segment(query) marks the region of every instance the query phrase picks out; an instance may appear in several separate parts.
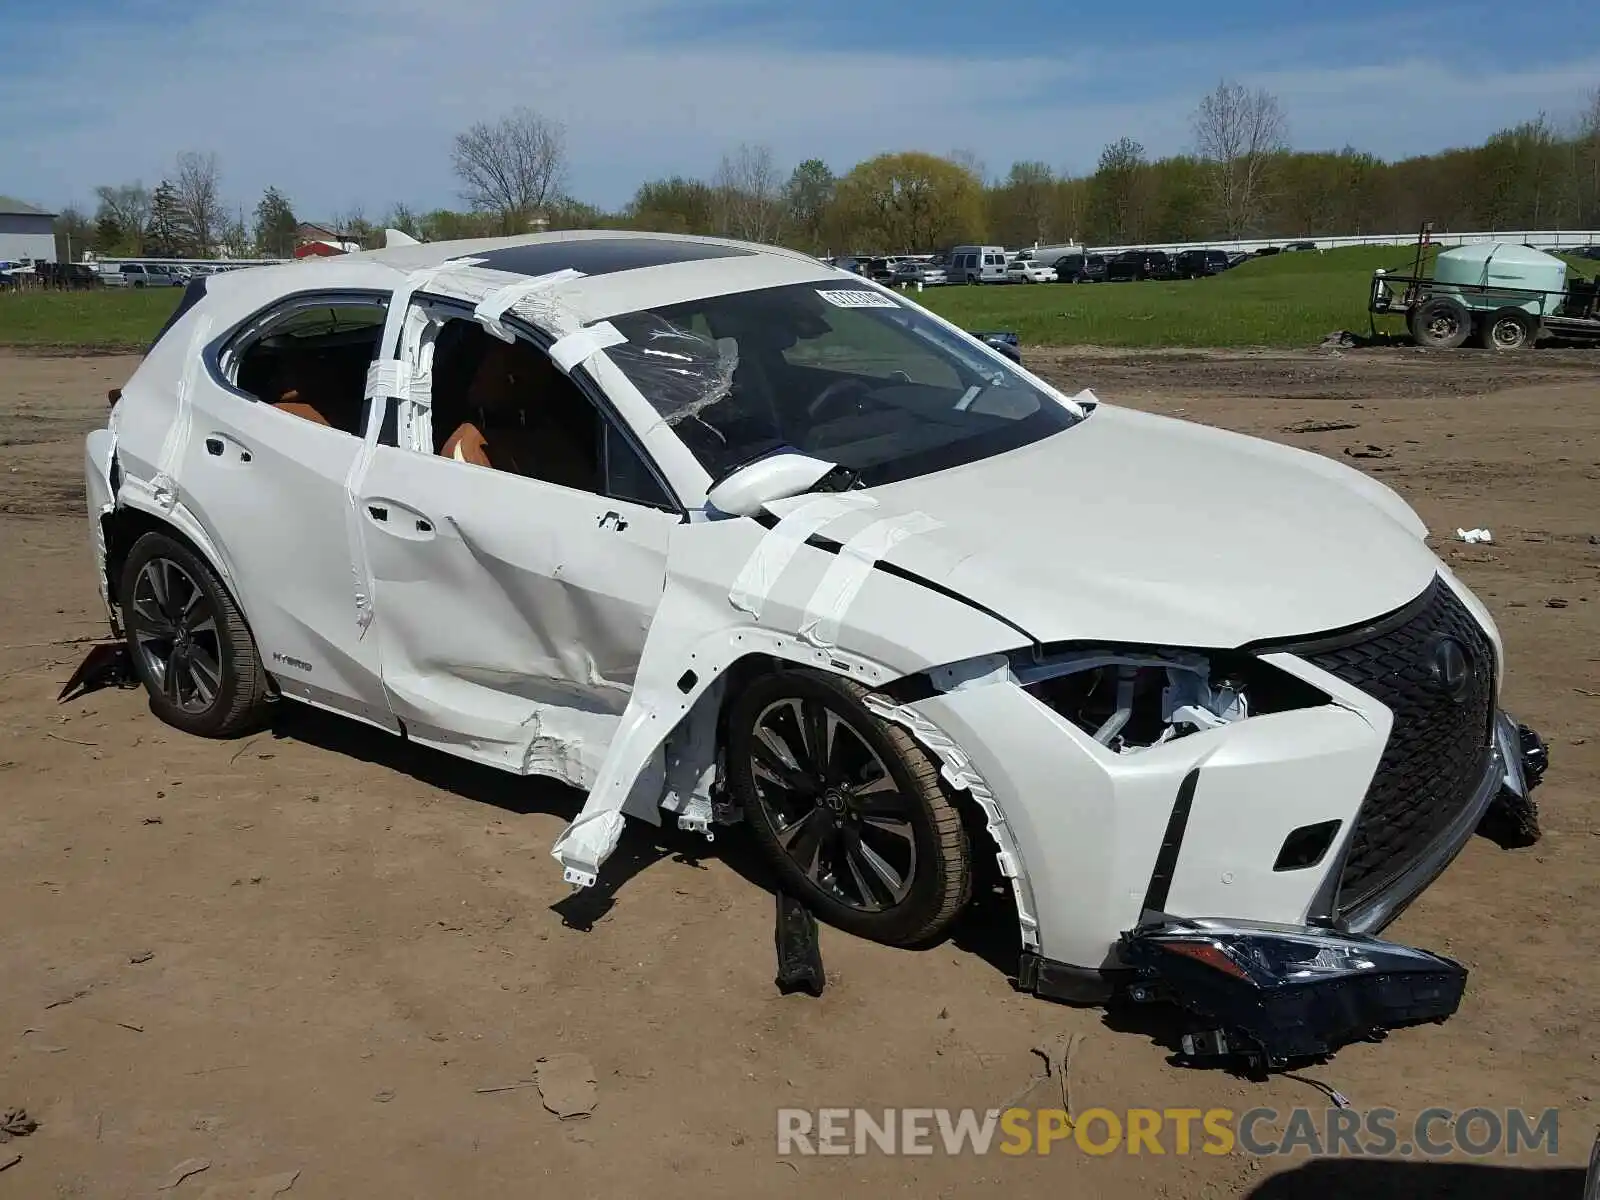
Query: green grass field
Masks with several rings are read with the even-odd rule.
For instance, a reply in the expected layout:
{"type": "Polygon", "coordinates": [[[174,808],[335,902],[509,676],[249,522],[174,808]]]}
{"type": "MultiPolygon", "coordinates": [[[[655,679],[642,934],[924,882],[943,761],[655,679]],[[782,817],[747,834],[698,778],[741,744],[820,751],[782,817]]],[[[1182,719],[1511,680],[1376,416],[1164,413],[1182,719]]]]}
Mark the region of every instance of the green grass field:
{"type": "MultiPolygon", "coordinates": [[[[1021,285],[930,288],[914,298],[967,329],[1013,329],[1026,344],[1122,347],[1302,347],[1315,345],[1333,330],[1367,331],[1366,305],[1371,272],[1378,267],[1410,269],[1412,257],[1407,247],[1372,247],[1317,253],[1292,253],[1252,260],[1217,277],[1191,281],[1074,285],[1021,285]]],[[[178,289],[56,293],[0,293],[0,345],[97,349],[141,347],[149,342],[182,294],[178,289]]],[[[1575,275],[1600,274],[1600,262],[1569,259],[1575,275]]],[[[1380,332],[1404,332],[1398,318],[1379,319],[1380,332]]]]}
{"type": "Polygon", "coordinates": [[[180,288],[158,289],[109,289],[79,292],[50,292],[40,291],[0,292],[0,345],[28,347],[101,349],[144,348],[174,309],[183,292],[180,288]]]}
{"type": "MultiPolygon", "coordinates": [[[[1082,344],[1127,347],[1301,347],[1318,344],[1329,331],[1368,329],[1366,308],[1371,271],[1410,263],[1405,248],[1351,248],[1322,254],[1298,252],[1249,261],[1221,275],[1200,280],[1073,285],[954,286],[923,291],[920,302],[967,328],[1016,330],[1024,343],[1051,345],[1082,344]]],[[[1399,333],[1402,323],[1390,320],[1379,329],[1399,333]]]]}

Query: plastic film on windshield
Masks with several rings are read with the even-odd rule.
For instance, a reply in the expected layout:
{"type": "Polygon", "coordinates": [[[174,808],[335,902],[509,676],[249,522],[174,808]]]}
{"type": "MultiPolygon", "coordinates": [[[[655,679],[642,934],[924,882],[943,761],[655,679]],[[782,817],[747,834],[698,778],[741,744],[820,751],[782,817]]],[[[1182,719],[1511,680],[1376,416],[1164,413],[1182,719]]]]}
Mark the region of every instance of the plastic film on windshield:
{"type": "Polygon", "coordinates": [[[731,396],[740,360],[737,341],[732,338],[710,338],[661,318],[651,317],[643,328],[630,331],[627,340],[608,348],[609,355],[643,393],[649,397],[666,425],[675,426],[696,418],[731,396]]]}

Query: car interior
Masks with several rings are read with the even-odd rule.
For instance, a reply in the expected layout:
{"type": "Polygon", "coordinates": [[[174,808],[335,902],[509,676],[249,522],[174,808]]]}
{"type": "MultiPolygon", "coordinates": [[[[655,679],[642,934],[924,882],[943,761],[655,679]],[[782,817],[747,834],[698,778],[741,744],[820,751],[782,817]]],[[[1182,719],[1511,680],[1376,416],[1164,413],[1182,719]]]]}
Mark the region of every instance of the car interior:
{"type": "Polygon", "coordinates": [[[368,367],[376,354],[382,333],[385,309],[377,307],[314,308],[294,314],[241,352],[236,373],[236,386],[283,412],[360,437],[365,415],[364,394],[368,367]]]}
{"type": "Polygon", "coordinates": [[[595,407],[540,349],[521,339],[509,344],[491,335],[474,321],[450,320],[442,327],[435,343],[433,401],[434,451],[442,456],[597,494],[605,494],[602,454],[603,421],[595,407]]]}

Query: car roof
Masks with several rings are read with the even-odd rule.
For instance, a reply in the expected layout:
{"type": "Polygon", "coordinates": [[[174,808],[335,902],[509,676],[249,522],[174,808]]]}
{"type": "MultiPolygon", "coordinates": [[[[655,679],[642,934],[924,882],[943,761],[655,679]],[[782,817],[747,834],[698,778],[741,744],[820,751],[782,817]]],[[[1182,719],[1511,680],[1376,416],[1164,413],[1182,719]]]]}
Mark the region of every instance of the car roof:
{"type": "Polygon", "coordinates": [[[802,252],[734,240],[681,235],[601,230],[579,230],[501,238],[413,244],[232,272],[219,279],[216,294],[228,303],[264,305],[283,295],[310,290],[392,290],[414,271],[438,271],[425,291],[475,301],[504,286],[566,270],[577,274],[552,285],[547,294],[579,322],[716,295],[793,283],[831,280],[845,274],[802,252]]]}

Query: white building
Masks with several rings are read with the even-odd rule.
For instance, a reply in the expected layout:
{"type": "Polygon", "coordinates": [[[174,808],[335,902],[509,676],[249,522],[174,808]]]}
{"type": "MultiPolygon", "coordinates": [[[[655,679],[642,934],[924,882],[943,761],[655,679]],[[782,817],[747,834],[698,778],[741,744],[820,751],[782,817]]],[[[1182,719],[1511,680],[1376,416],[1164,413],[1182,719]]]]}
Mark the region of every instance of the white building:
{"type": "Polygon", "coordinates": [[[54,214],[0,194],[0,261],[41,260],[55,262],[57,255],[54,231],[54,214]]]}

